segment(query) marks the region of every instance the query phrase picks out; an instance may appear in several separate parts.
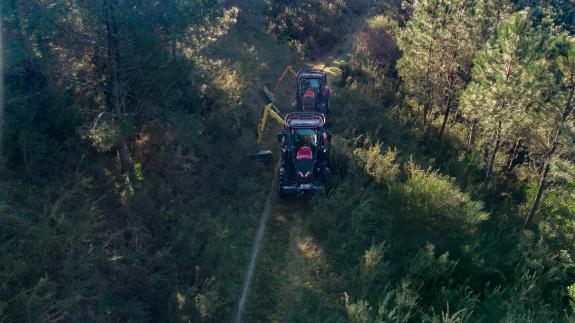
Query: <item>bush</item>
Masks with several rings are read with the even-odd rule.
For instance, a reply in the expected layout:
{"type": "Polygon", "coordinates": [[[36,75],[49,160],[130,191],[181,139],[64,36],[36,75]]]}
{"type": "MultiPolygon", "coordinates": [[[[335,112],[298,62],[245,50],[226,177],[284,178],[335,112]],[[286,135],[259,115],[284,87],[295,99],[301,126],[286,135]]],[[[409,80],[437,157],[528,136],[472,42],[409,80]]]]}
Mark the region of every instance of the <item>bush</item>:
{"type": "Polygon", "coordinates": [[[364,168],[367,174],[373,177],[376,183],[384,185],[389,189],[395,184],[399,177],[400,173],[400,166],[396,163],[397,151],[390,148],[383,155],[381,152],[381,144],[376,144],[366,150],[364,149],[357,149],[356,154],[364,164],[364,168]]]}
{"type": "Polygon", "coordinates": [[[417,235],[419,241],[426,239],[432,239],[432,241],[440,241],[450,237],[464,237],[475,233],[478,224],[486,220],[488,215],[483,209],[483,203],[472,200],[469,194],[461,192],[455,184],[453,179],[431,170],[423,170],[412,162],[406,165],[407,180],[404,184],[396,187],[393,191],[392,199],[402,215],[399,220],[402,224],[401,227],[417,235]]]}
{"type": "Polygon", "coordinates": [[[300,53],[312,57],[324,53],[332,48],[343,39],[339,36],[350,31],[353,26],[353,16],[364,13],[368,6],[368,0],[350,0],[325,2],[318,2],[310,0],[297,0],[289,4],[273,2],[268,12],[269,21],[268,30],[276,34],[278,38],[290,41],[292,46],[300,53]]]}

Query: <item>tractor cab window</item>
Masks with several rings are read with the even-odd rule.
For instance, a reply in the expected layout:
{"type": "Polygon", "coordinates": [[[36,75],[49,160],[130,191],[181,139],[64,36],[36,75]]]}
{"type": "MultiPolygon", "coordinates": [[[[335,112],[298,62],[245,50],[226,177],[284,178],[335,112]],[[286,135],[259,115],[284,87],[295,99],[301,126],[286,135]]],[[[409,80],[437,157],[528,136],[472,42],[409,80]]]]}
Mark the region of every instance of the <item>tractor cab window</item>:
{"type": "Polygon", "coordinates": [[[301,91],[304,92],[308,89],[310,88],[314,90],[314,91],[318,91],[320,87],[321,84],[320,79],[303,79],[301,85],[301,91]]]}
{"type": "Polygon", "coordinates": [[[320,80],[318,79],[310,79],[309,82],[310,80],[310,85],[314,90],[318,90],[320,86],[320,80]]]}
{"type": "Polygon", "coordinates": [[[293,145],[296,150],[303,146],[307,146],[311,148],[318,146],[318,136],[316,131],[311,129],[299,129],[292,131],[292,141],[293,145]]]}

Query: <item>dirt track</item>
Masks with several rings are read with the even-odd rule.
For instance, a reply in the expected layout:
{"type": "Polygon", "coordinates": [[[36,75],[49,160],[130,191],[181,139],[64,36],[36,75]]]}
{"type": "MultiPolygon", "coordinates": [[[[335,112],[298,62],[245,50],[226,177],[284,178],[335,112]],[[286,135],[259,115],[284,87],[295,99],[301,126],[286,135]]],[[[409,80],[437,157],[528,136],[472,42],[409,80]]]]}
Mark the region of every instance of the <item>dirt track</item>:
{"type": "MultiPolygon", "coordinates": [[[[321,248],[314,243],[314,239],[306,230],[305,220],[300,213],[301,209],[305,207],[306,201],[293,201],[274,203],[276,192],[277,178],[274,176],[251,249],[250,258],[234,318],[235,323],[243,322],[246,311],[250,321],[286,321],[293,318],[293,307],[300,299],[298,292],[303,288],[324,283],[338,285],[324,261],[321,248]],[[255,275],[258,258],[263,248],[264,257],[260,261],[258,276],[255,275]],[[260,313],[250,312],[250,308],[259,309],[266,309],[269,313],[260,313]],[[264,239],[268,222],[272,217],[271,229],[264,239]],[[249,297],[255,280],[254,292],[255,296],[249,297]]],[[[318,59],[307,63],[310,67],[325,70],[328,74],[332,84],[339,74],[339,69],[335,66],[338,58],[352,49],[354,35],[365,27],[366,19],[360,19],[354,32],[349,34],[341,44],[318,59]]],[[[364,17],[370,17],[373,13],[375,8],[370,8],[364,17]]]]}
{"type": "MultiPolygon", "coordinates": [[[[275,195],[275,188],[277,184],[277,177],[273,176],[271,185],[260,219],[257,232],[253,242],[250,254],[250,261],[246,273],[242,287],[242,292],[235,315],[234,322],[238,323],[242,321],[243,313],[246,301],[249,294],[252,280],[254,275],[257,258],[261,248],[261,243],[266,227],[267,222],[272,212],[272,201],[275,195]]],[[[277,167],[279,166],[279,161],[277,167]]]]}

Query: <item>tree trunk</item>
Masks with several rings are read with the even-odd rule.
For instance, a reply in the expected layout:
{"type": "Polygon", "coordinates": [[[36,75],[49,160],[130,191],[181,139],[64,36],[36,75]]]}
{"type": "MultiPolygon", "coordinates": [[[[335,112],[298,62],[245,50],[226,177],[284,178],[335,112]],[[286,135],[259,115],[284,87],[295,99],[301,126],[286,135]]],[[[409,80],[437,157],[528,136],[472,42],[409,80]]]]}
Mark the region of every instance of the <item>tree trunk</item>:
{"type": "Polygon", "coordinates": [[[482,155],[481,160],[485,168],[487,168],[489,161],[490,148],[488,144],[486,143],[484,143],[482,149],[482,155]]]}
{"type": "Polygon", "coordinates": [[[440,145],[442,140],[442,139],[447,122],[451,108],[452,102],[452,96],[450,95],[447,100],[446,109],[443,120],[441,129],[439,135],[439,139],[440,145]]]}
{"type": "MultiPolygon", "coordinates": [[[[427,130],[427,119],[429,112],[431,109],[430,104],[431,90],[429,87],[426,91],[426,98],[424,104],[423,114],[423,118],[424,132],[428,131],[427,130]]],[[[429,78],[431,71],[430,72],[431,66],[432,55],[433,49],[433,44],[434,43],[430,42],[428,50],[427,66],[425,80],[425,85],[428,86],[429,82],[429,78]]]]}
{"type": "Polygon", "coordinates": [[[443,120],[439,136],[439,142],[441,146],[441,144],[445,129],[450,113],[452,109],[453,101],[454,96],[455,98],[455,90],[456,78],[454,69],[457,64],[457,56],[458,50],[454,50],[450,56],[451,62],[450,69],[447,78],[446,88],[444,89],[444,93],[446,100],[444,117],[443,120]]]}
{"type": "Polygon", "coordinates": [[[550,169],[550,164],[553,156],[557,148],[560,134],[561,134],[561,125],[560,125],[554,137],[552,146],[548,153],[546,154],[545,159],[545,163],[535,198],[532,203],[530,210],[525,220],[525,227],[527,227],[531,222],[538,208],[545,189],[547,179],[550,169]]]}
{"type": "Polygon", "coordinates": [[[510,174],[514,167],[514,161],[517,159],[519,151],[519,147],[521,146],[521,139],[518,139],[513,146],[511,150],[508,155],[508,159],[506,165],[506,170],[507,174],[510,174]]]}
{"type": "Polygon", "coordinates": [[[561,134],[562,128],[565,123],[569,117],[573,114],[575,108],[572,104],[573,97],[575,90],[575,86],[570,88],[570,92],[567,101],[563,110],[561,122],[559,124],[555,135],[553,139],[552,147],[551,148],[545,157],[545,165],[542,173],[537,192],[524,223],[525,227],[529,226],[531,222],[539,207],[540,202],[544,194],[545,187],[547,182],[548,175],[550,170],[550,164],[553,156],[559,144],[559,138],[561,134]]]}
{"type": "Polygon", "coordinates": [[[496,155],[499,149],[500,144],[500,140],[501,122],[499,122],[495,137],[495,142],[493,150],[491,153],[491,156],[487,167],[487,171],[484,179],[483,186],[483,191],[487,191],[488,186],[491,176],[496,158],[496,155]]]}
{"type": "Polygon", "coordinates": [[[544,192],[548,174],[550,169],[550,161],[546,161],[544,169],[539,184],[536,196],[531,205],[530,210],[526,218],[524,223],[525,227],[529,226],[531,222],[533,217],[537,210],[539,206],[539,204],[544,192]]]}
{"type": "Polygon", "coordinates": [[[476,125],[476,121],[477,120],[473,119],[470,127],[470,131],[467,144],[467,151],[470,152],[472,151],[473,147],[473,142],[475,131],[476,125]]]}
{"type": "Polygon", "coordinates": [[[453,119],[451,123],[452,126],[456,124],[459,120],[461,116],[461,113],[458,105],[455,105],[452,113],[453,117],[453,119]]]}
{"type": "MultiPolygon", "coordinates": [[[[115,0],[106,0],[104,3],[105,25],[106,24],[108,48],[108,61],[110,72],[110,98],[115,116],[117,125],[122,127],[123,123],[121,97],[121,82],[118,65],[119,61],[119,40],[116,20],[114,14],[115,7],[114,9],[115,0]]],[[[129,157],[129,153],[122,129],[120,129],[120,141],[118,145],[118,151],[120,159],[122,173],[127,174],[131,174],[131,166],[129,157]]]]}

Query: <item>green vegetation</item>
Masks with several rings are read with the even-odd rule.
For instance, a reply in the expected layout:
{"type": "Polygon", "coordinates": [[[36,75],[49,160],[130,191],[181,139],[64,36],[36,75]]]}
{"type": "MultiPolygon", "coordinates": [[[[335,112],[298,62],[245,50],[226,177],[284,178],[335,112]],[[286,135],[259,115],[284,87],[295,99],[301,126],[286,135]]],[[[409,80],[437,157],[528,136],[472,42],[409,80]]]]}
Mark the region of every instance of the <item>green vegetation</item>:
{"type": "MultiPolygon", "coordinates": [[[[568,1],[454,0],[380,1],[172,1],[144,2],[117,0],[25,1],[13,0],[1,5],[4,45],[4,115],[0,151],[0,322],[167,322],[230,321],[234,315],[256,227],[274,172],[273,166],[247,163],[247,154],[256,150],[255,127],[262,102],[261,86],[274,84],[287,65],[304,67],[307,60],[326,67],[334,94],[328,122],[333,135],[333,180],[327,195],[301,201],[275,201],[246,310],[245,321],[344,322],[574,321],[575,317],[575,39],[573,34],[574,4],[568,1]]],[[[291,101],[293,86],[283,84],[278,95],[282,102],[291,101]]]]}
{"type": "Polygon", "coordinates": [[[233,51],[221,58],[218,40],[232,33],[239,38],[234,45],[242,52],[250,48],[249,38],[238,30],[239,9],[218,2],[150,3],[133,7],[130,1],[105,1],[37,3],[14,1],[2,6],[6,44],[6,116],[2,146],[0,210],[0,321],[14,322],[79,321],[223,321],[232,316],[257,219],[271,178],[264,165],[246,165],[246,152],[255,149],[254,131],[258,112],[258,98],[243,98],[266,74],[276,76],[290,59],[280,44],[274,47],[276,58],[249,56],[250,64],[259,68],[248,74],[233,51]]]}
{"type": "Polygon", "coordinates": [[[281,40],[289,43],[294,50],[301,56],[314,57],[333,47],[343,40],[341,36],[352,31],[353,26],[352,21],[353,16],[364,13],[368,8],[369,0],[322,1],[307,0],[299,1],[271,1],[265,15],[270,17],[267,29],[275,34],[281,40]]]}

